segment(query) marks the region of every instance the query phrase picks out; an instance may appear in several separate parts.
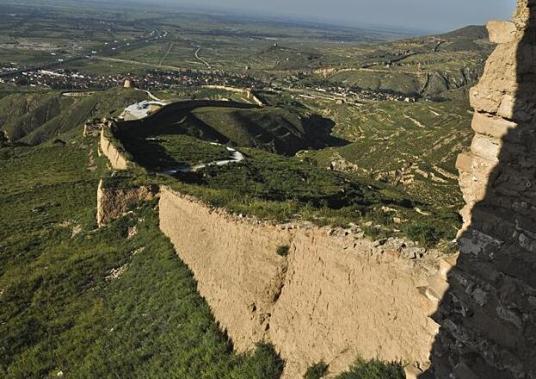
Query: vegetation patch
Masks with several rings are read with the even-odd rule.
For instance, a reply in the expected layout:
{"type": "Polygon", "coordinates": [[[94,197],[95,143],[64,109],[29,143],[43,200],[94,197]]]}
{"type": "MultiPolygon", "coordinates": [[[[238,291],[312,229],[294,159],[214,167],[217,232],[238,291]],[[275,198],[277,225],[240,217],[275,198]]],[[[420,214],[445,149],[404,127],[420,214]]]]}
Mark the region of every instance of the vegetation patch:
{"type": "Polygon", "coordinates": [[[295,221],[311,221],[320,226],[328,225],[346,227],[352,224],[361,225],[366,234],[372,237],[382,238],[395,235],[408,236],[409,225],[428,224],[435,230],[436,240],[429,240],[427,235],[417,240],[429,246],[435,245],[439,240],[449,240],[454,238],[459,218],[455,212],[441,212],[416,201],[403,192],[390,186],[360,179],[353,176],[323,169],[294,158],[284,157],[254,149],[241,149],[246,155],[246,160],[230,165],[218,167],[208,167],[193,175],[179,175],[175,178],[161,176],[156,179],[181,192],[195,196],[213,206],[225,208],[236,214],[246,214],[281,223],[295,221]],[[426,209],[425,215],[416,210],[426,209]]]}
{"type": "Polygon", "coordinates": [[[320,379],[324,377],[328,372],[329,366],[324,362],[319,362],[308,368],[304,376],[304,379],[320,379]]]}
{"type": "Polygon", "coordinates": [[[400,363],[388,363],[377,360],[366,361],[361,359],[359,359],[351,368],[348,372],[341,374],[336,377],[338,379],[403,379],[406,377],[404,372],[403,367],[400,363]]]}
{"type": "MultiPolygon", "coordinates": [[[[220,332],[207,305],[197,292],[195,282],[189,270],[177,257],[170,242],[160,233],[153,203],[134,210],[132,215],[120,219],[101,229],[95,230],[95,197],[99,174],[88,170],[83,163],[95,146],[86,146],[78,140],[64,147],[4,148],[0,149],[0,263],[0,376],[6,378],[39,377],[55,376],[59,373],[74,377],[129,377],[234,378],[279,378],[284,365],[270,346],[261,345],[250,355],[234,355],[229,339],[220,332]],[[127,239],[129,229],[137,228],[137,234],[127,239]],[[119,271],[121,275],[110,281],[110,275],[119,271]]],[[[105,165],[99,159],[99,168],[105,165]]]]}
{"type": "Polygon", "coordinates": [[[288,256],[290,248],[290,246],[286,245],[282,246],[278,246],[278,247],[276,250],[277,255],[284,257],[288,256]]]}

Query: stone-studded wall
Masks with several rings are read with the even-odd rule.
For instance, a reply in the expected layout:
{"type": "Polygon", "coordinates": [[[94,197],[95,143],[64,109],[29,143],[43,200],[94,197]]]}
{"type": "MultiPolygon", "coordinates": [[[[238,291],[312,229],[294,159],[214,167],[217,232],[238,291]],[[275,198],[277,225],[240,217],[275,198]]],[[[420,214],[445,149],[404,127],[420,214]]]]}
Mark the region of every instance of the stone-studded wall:
{"type": "Polygon", "coordinates": [[[460,155],[457,164],[460,174],[460,184],[467,204],[462,212],[464,227],[459,236],[460,256],[456,265],[448,275],[449,288],[433,318],[442,326],[432,352],[433,375],[437,378],[536,378],[536,85],[536,44],[534,15],[536,11],[536,0],[518,0],[518,7],[513,22],[491,22],[488,26],[491,38],[498,46],[487,62],[484,74],[478,85],[470,91],[471,103],[475,111],[472,127],[475,135],[469,152],[460,155]]]}

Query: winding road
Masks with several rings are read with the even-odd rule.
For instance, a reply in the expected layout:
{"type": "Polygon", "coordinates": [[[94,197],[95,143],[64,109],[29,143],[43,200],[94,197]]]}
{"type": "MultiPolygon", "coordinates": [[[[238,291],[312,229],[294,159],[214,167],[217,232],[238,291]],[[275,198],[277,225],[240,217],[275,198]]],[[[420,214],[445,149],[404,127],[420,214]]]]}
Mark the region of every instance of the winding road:
{"type": "Polygon", "coordinates": [[[200,52],[202,48],[200,47],[198,47],[194,54],[195,58],[202,63],[209,69],[211,69],[211,65],[204,59],[199,56],[199,52],[200,52]]]}
{"type": "MultiPolygon", "coordinates": [[[[193,166],[183,166],[168,170],[162,172],[169,175],[180,173],[187,173],[196,172],[210,166],[224,166],[229,164],[241,162],[245,159],[245,156],[240,152],[235,149],[228,147],[225,148],[230,152],[230,158],[225,160],[220,160],[193,166]]],[[[222,145],[215,143],[210,144],[217,145],[222,145]]]]}
{"type": "MultiPolygon", "coordinates": [[[[162,173],[170,175],[181,173],[185,173],[196,172],[210,166],[223,166],[234,163],[237,163],[245,160],[245,156],[239,151],[230,147],[225,147],[230,154],[228,159],[220,160],[199,164],[192,166],[185,165],[164,171],[162,173]]],[[[148,116],[149,107],[148,105],[154,104],[164,106],[169,104],[157,97],[147,90],[142,90],[154,101],[150,102],[145,100],[141,102],[132,104],[125,108],[123,112],[123,117],[127,114],[134,116],[137,120],[142,119],[148,116]]],[[[209,144],[216,146],[222,146],[224,145],[212,142],[209,144]]]]}

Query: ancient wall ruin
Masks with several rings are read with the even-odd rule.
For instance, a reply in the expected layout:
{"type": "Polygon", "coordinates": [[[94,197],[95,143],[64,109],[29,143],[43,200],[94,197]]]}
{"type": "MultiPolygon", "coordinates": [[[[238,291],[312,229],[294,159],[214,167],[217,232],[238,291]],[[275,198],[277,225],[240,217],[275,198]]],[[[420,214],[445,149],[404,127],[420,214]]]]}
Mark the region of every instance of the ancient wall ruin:
{"type": "Polygon", "coordinates": [[[425,260],[413,259],[418,248],[393,239],[382,245],[367,239],[357,231],[315,227],[310,225],[276,225],[232,215],[220,209],[213,209],[189,197],[162,187],[160,197],[160,228],[172,241],[180,257],[194,273],[201,295],[205,297],[219,323],[228,333],[238,351],[250,350],[260,341],[271,342],[286,361],[285,378],[300,378],[309,365],[323,361],[329,364],[331,373],[343,371],[359,357],[402,361],[426,368],[437,325],[428,316],[435,311],[437,303],[428,285],[440,273],[438,256],[431,253],[425,260]]]}
{"type": "MultiPolygon", "coordinates": [[[[462,211],[464,226],[459,235],[460,257],[439,258],[426,262],[406,258],[401,244],[381,245],[342,230],[294,225],[273,225],[230,215],[164,188],[160,200],[160,227],[176,247],[178,254],[194,273],[200,293],[205,297],[219,323],[229,334],[239,352],[250,349],[259,341],[272,342],[286,362],[286,378],[298,378],[309,365],[321,361],[329,362],[332,372],[342,371],[358,357],[390,360],[401,359],[422,368],[431,367],[420,377],[444,379],[484,378],[488,379],[536,379],[536,195],[536,0],[518,0],[518,9],[513,22],[490,22],[490,37],[498,46],[487,62],[482,79],[469,95],[475,112],[472,125],[475,135],[470,150],[459,157],[460,184],[467,205],[462,211]]],[[[106,138],[101,135],[101,148],[116,169],[125,169],[128,163],[106,138]]],[[[117,210],[114,205],[102,206],[101,221],[117,210]]]]}
{"type": "Polygon", "coordinates": [[[101,179],[98,186],[97,193],[97,224],[100,228],[111,221],[120,217],[131,208],[130,207],[142,201],[150,201],[156,196],[158,189],[153,186],[140,186],[123,188],[119,188],[115,186],[106,185],[104,180],[101,179]]]}
{"type": "Polygon", "coordinates": [[[107,130],[104,128],[102,128],[100,134],[99,146],[100,152],[106,156],[110,163],[112,169],[117,170],[128,170],[129,162],[123,153],[120,152],[107,135],[107,130]]]}
{"type": "MultiPolygon", "coordinates": [[[[172,241],[179,256],[194,273],[200,294],[205,297],[217,321],[229,335],[237,351],[249,351],[259,342],[271,342],[286,362],[284,378],[298,378],[314,363],[327,362],[331,375],[345,370],[359,358],[406,362],[408,373],[418,373],[429,366],[429,353],[439,326],[430,318],[447,287],[445,274],[453,264],[451,259],[433,250],[422,257],[424,250],[413,243],[394,238],[384,241],[370,241],[357,227],[351,230],[315,227],[309,224],[275,225],[254,219],[234,216],[221,209],[212,209],[194,198],[185,196],[164,187],[159,190],[160,228],[172,241]]],[[[97,193],[97,222],[100,227],[125,214],[130,207],[141,201],[152,200],[158,191],[148,186],[121,185],[121,181],[109,177],[108,182],[101,180],[97,193]]],[[[118,160],[124,159],[111,140],[101,133],[101,148],[116,170],[129,165],[117,165],[118,160]]]]}
{"type": "Polygon", "coordinates": [[[467,205],[463,210],[464,228],[459,235],[460,255],[455,267],[448,274],[449,289],[444,296],[434,318],[441,326],[431,357],[433,369],[426,373],[438,378],[536,378],[536,112],[536,0],[519,0],[513,22],[492,22],[488,25],[491,39],[498,45],[486,64],[485,71],[478,85],[470,91],[471,103],[475,111],[472,127],[475,132],[470,151],[459,156],[457,164],[460,174],[460,183],[467,205]]]}

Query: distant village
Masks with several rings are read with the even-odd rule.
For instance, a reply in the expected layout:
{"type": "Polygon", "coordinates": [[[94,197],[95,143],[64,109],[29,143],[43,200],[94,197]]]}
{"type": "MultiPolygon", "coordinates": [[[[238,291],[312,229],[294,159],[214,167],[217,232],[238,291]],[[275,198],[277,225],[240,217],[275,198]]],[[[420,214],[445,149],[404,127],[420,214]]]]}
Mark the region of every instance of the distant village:
{"type": "Polygon", "coordinates": [[[205,86],[258,89],[269,89],[279,91],[288,91],[306,99],[316,99],[331,100],[341,103],[352,103],[364,100],[413,102],[418,100],[418,95],[410,96],[382,91],[376,91],[364,89],[354,86],[345,86],[324,80],[312,79],[311,73],[302,73],[265,82],[244,73],[232,73],[221,71],[203,71],[186,69],[178,71],[152,70],[139,74],[124,73],[104,74],[89,73],[68,69],[56,69],[22,70],[16,67],[7,66],[0,69],[0,74],[8,74],[0,79],[0,84],[68,91],[103,90],[122,85],[126,77],[130,78],[139,89],[154,90],[163,90],[181,87],[201,87],[205,86]]]}
{"type": "MultiPolygon", "coordinates": [[[[95,90],[106,89],[121,85],[126,77],[131,78],[139,88],[157,90],[168,89],[179,86],[184,87],[198,87],[206,85],[215,85],[246,88],[258,88],[266,85],[247,75],[226,73],[222,71],[204,72],[191,70],[175,71],[168,71],[152,70],[142,74],[105,74],[83,73],[76,70],[63,69],[47,70],[42,70],[18,72],[8,78],[0,78],[0,83],[10,84],[18,86],[26,86],[59,90],[95,90]]],[[[2,68],[0,72],[18,71],[9,67],[2,68]]]]}

